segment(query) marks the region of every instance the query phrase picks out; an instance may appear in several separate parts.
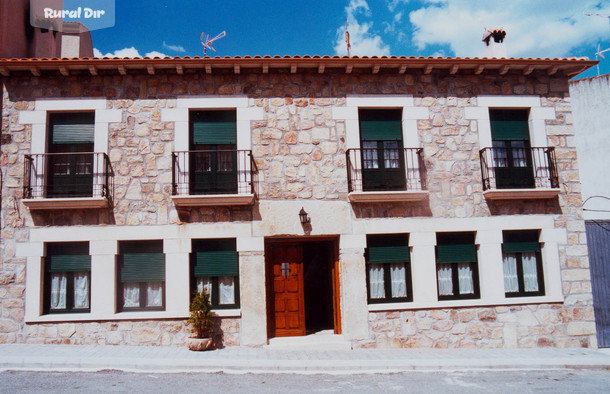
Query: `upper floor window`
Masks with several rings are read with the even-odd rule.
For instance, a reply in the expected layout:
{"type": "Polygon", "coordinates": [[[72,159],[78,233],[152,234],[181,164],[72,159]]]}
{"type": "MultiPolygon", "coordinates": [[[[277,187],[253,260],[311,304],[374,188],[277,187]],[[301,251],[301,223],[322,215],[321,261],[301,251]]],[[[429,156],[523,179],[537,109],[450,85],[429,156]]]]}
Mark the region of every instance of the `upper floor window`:
{"type": "Polygon", "coordinates": [[[143,310],[165,310],[165,256],[163,252],[163,242],[159,240],[151,241],[123,241],[119,243],[118,268],[118,311],[143,310]]]}
{"type": "Polygon", "coordinates": [[[360,136],[361,140],[362,182],[363,191],[388,190],[405,190],[406,186],[405,165],[402,131],[402,109],[359,109],[360,136]]]}
{"type": "Polygon", "coordinates": [[[529,188],[534,187],[534,176],[528,123],[529,115],[529,109],[490,109],[490,115],[495,175],[497,188],[529,188]]]}
{"type": "Polygon", "coordinates": [[[238,186],[238,154],[236,149],[237,143],[236,110],[198,110],[191,111],[189,116],[190,142],[189,166],[190,170],[190,194],[236,194],[238,186]]]}
{"type": "Polygon", "coordinates": [[[540,296],[544,295],[544,284],[541,253],[538,230],[522,230],[520,231],[503,231],[503,242],[502,246],[503,254],[504,281],[506,297],[535,296],[540,296]]]}
{"type": "Polygon", "coordinates": [[[206,289],[214,308],[234,308],[239,307],[239,261],[235,239],[201,239],[192,241],[191,268],[191,289],[199,291],[206,289]]]}
{"type": "Polygon", "coordinates": [[[367,277],[368,299],[369,303],[389,302],[412,301],[411,269],[410,268],[410,252],[408,244],[408,234],[385,234],[383,235],[367,235],[366,264],[367,277]]]}
{"type": "Polygon", "coordinates": [[[46,243],[46,256],[44,262],[44,309],[45,313],[90,312],[91,258],[89,254],[89,242],[66,242],[64,243],[46,243]]]}
{"type": "Polygon", "coordinates": [[[94,145],[94,112],[79,112],[75,113],[49,113],[49,122],[47,167],[47,197],[91,197],[93,192],[94,157],[93,153],[94,145]]]}
{"type": "Polygon", "coordinates": [[[479,298],[479,288],[477,258],[477,251],[475,243],[475,233],[471,232],[457,232],[453,233],[437,233],[437,245],[436,249],[437,265],[438,295],[439,300],[479,298]]]}

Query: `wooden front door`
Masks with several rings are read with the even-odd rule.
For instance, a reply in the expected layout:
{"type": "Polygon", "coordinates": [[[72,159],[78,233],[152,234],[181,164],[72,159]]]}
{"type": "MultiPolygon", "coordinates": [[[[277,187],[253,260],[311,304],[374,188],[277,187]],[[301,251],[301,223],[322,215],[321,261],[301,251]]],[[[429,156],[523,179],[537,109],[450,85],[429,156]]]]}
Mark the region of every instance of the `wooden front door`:
{"type": "Polygon", "coordinates": [[[306,334],[305,317],[304,293],[302,250],[302,245],[297,243],[282,243],[271,246],[272,284],[273,301],[271,306],[273,310],[271,315],[272,335],[276,337],[291,336],[302,336],[306,334]]]}

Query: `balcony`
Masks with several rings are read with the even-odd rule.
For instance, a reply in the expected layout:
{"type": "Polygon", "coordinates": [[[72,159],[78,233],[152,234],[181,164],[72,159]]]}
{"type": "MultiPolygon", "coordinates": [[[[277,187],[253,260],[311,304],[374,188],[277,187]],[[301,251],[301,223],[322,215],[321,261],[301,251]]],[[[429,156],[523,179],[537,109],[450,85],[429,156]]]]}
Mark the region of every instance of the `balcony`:
{"type": "Polygon", "coordinates": [[[557,196],[560,192],[554,147],[540,147],[524,148],[485,148],[480,151],[480,156],[483,186],[483,191],[486,198],[490,200],[523,199],[548,199],[557,196]]]}
{"type": "Polygon", "coordinates": [[[425,167],[422,159],[423,149],[419,148],[372,148],[348,149],[346,153],[347,157],[348,185],[348,199],[354,203],[379,202],[411,202],[424,200],[428,194],[426,187],[425,167]]]}
{"type": "Polygon", "coordinates": [[[106,208],[110,206],[114,190],[114,173],[108,157],[105,153],[54,153],[25,155],[24,197],[23,203],[31,209],[93,209],[106,208]]]}
{"type": "Polygon", "coordinates": [[[197,151],[181,151],[172,153],[172,199],[177,207],[252,205],[256,198],[256,186],[258,182],[258,171],[250,150],[201,150],[197,151]]]}

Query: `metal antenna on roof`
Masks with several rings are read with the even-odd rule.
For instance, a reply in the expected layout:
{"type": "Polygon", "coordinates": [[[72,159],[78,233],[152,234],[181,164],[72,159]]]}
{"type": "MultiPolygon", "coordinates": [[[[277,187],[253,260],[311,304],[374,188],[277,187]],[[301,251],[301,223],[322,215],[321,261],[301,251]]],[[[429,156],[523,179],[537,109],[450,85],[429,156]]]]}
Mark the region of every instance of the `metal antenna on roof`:
{"type": "MultiPolygon", "coordinates": [[[[596,61],[598,60],[598,56],[602,58],[603,59],[605,59],[604,53],[610,51],[610,48],[608,48],[602,51],[601,48],[600,44],[598,44],[597,48],[597,52],[595,53],[596,61]]],[[[597,65],[597,71],[599,77],[600,75],[599,62],[597,65]]]]}
{"type": "Polygon", "coordinates": [[[217,40],[226,36],[226,31],[224,31],[212,38],[207,34],[203,32],[202,31],[200,39],[203,46],[204,56],[204,57],[208,55],[207,54],[206,50],[209,49],[213,51],[215,51],[215,49],[211,46],[215,40],[217,40]]]}

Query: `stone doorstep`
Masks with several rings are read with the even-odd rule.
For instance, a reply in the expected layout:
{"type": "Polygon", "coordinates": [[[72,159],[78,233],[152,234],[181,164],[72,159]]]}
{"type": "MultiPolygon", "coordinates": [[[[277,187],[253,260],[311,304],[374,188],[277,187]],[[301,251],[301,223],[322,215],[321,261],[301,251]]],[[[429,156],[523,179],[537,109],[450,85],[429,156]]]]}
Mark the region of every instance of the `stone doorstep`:
{"type": "Polygon", "coordinates": [[[332,330],[327,330],[304,336],[270,338],[269,343],[265,348],[272,350],[277,350],[281,349],[286,350],[351,350],[352,346],[350,342],[346,340],[343,335],[335,335],[332,330]]]}

